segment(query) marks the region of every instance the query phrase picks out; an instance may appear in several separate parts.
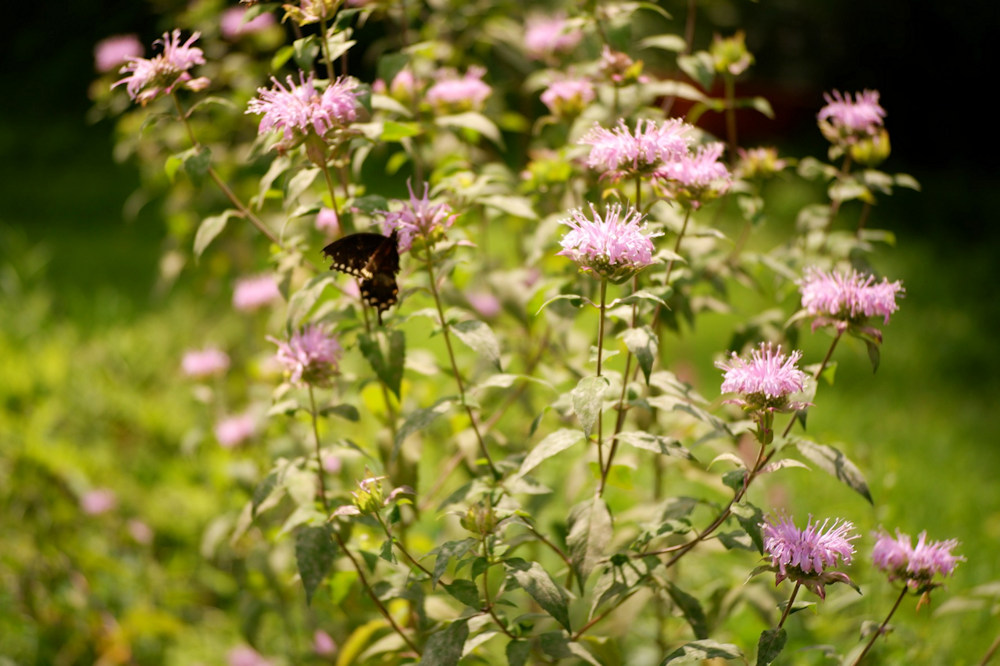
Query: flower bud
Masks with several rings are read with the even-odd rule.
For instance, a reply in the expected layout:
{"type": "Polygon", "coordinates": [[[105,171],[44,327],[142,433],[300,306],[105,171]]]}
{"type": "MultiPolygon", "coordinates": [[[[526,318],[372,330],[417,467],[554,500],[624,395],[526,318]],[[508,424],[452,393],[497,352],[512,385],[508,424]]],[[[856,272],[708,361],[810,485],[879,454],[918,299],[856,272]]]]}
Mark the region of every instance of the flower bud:
{"type": "Polygon", "coordinates": [[[889,156],[891,149],[888,132],[882,127],[876,134],[860,140],[850,146],[850,153],[851,157],[855,162],[867,166],[874,167],[881,163],[889,156]]]}

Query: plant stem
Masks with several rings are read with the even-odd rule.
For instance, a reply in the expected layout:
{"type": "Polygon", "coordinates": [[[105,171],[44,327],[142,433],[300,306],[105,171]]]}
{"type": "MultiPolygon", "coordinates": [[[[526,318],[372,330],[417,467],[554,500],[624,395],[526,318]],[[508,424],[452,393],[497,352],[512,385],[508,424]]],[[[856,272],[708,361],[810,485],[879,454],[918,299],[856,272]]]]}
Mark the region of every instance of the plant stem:
{"type": "Polygon", "coordinates": [[[450,335],[450,328],[446,320],[436,280],[429,243],[426,247],[425,263],[428,273],[430,288],[438,314],[447,351],[462,403],[466,411],[475,434],[482,454],[494,478],[499,478],[499,474],[488,451],[473,411],[466,399],[465,387],[458,368],[454,353],[450,335]]]}
{"type": "MultiPolygon", "coordinates": [[[[599,320],[597,346],[597,360],[596,377],[602,377],[603,347],[604,342],[605,324],[607,279],[602,277],[600,285],[599,314],[599,320]]],[[[602,474],[601,483],[598,492],[599,496],[603,491],[604,481],[606,475],[603,454],[603,430],[602,426],[603,416],[603,394],[598,404],[597,425],[597,442],[599,465],[602,474]]]]}
{"type": "MultiPolygon", "coordinates": [[[[852,664],[852,666],[857,666],[867,654],[878,637],[884,633],[889,621],[900,605],[907,592],[907,588],[905,583],[895,603],[883,622],[879,627],[872,635],[865,647],[852,664]]],[[[981,663],[985,665],[990,655],[981,663]]],[[[997,642],[1000,643],[1000,637],[997,642]]]]}
{"type": "MultiPolygon", "coordinates": [[[[687,208],[681,231],[678,235],[673,250],[674,255],[679,254],[679,250],[688,225],[691,214],[691,208],[687,208]]],[[[665,278],[665,286],[669,286],[669,282],[675,260],[672,256],[668,263],[665,278]]]]}
{"type": "Polygon", "coordinates": [[[983,659],[979,662],[979,666],[987,666],[988,663],[992,658],[1000,647],[1000,636],[998,636],[984,655],[983,659]]]}
{"type": "MultiPolygon", "coordinates": [[[[813,379],[818,382],[819,379],[832,357],[834,351],[843,334],[843,331],[839,331],[832,342],[820,366],[814,374],[813,379]]],[[[782,434],[782,437],[787,437],[789,434],[796,421],[795,415],[793,415],[782,434]]]]}
{"type": "Polygon", "coordinates": [[[784,611],[776,628],[780,629],[782,627],[790,612],[797,594],[801,586],[801,582],[797,580],[790,597],[785,607],[784,611]]]}
{"type": "Polygon", "coordinates": [[[330,510],[325,485],[320,443],[320,437],[318,431],[318,419],[313,387],[309,385],[310,409],[315,447],[315,454],[317,466],[317,475],[322,504],[326,513],[329,514],[330,510]]]}
{"type": "Polygon", "coordinates": [[[425,567],[410,554],[402,542],[398,539],[394,538],[389,528],[380,514],[376,511],[375,515],[387,537],[394,546],[417,568],[423,573],[429,577],[433,576],[432,572],[425,567]]]}

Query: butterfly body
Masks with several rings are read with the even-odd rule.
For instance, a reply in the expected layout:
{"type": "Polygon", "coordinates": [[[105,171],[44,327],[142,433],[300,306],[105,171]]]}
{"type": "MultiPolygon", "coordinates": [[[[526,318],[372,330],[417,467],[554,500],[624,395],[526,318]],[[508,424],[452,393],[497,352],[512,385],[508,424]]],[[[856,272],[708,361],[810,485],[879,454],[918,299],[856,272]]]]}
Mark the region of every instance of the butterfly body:
{"type": "Polygon", "coordinates": [[[359,279],[359,287],[363,300],[376,308],[380,325],[382,313],[398,301],[398,287],[395,277],[399,270],[398,235],[394,229],[389,236],[373,233],[357,233],[346,236],[331,243],[323,249],[323,253],[331,259],[330,269],[347,274],[359,279]]]}

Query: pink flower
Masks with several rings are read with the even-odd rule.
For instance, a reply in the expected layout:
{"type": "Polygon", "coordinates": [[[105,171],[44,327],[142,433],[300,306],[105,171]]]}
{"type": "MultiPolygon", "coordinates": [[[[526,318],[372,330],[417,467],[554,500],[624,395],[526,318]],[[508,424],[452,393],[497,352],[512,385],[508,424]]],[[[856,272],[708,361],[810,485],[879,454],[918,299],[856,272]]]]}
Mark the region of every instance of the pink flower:
{"type": "Polygon", "coordinates": [[[316,228],[331,237],[336,236],[340,229],[339,219],[335,210],[323,206],[317,216],[315,224],[316,228]]]}
{"type": "Polygon", "coordinates": [[[489,318],[494,317],[501,311],[501,304],[495,295],[489,292],[481,291],[474,291],[466,294],[466,297],[469,303],[481,316],[489,318]]]}
{"type": "Polygon", "coordinates": [[[808,314],[816,317],[812,325],[813,330],[823,325],[832,324],[842,331],[846,329],[849,323],[859,323],[871,316],[883,316],[883,324],[887,324],[891,314],[897,310],[896,295],[905,293],[900,281],[890,282],[885,278],[877,283],[874,276],[861,274],[854,270],[847,274],[839,272],[825,272],[813,267],[807,269],[804,278],[798,282],[801,295],[802,306],[808,314]]]}
{"type": "Polygon", "coordinates": [[[784,169],[788,166],[788,162],[778,157],[777,149],[770,147],[758,147],[748,149],[738,148],[739,163],[736,170],[741,178],[769,177],[784,169]]]}
{"type": "Polygon", "coordinates": [[[311,131],[321,138],[334,129],[342,128],[357,118],[358,103],[354,91],[358,84],[355,80],[342,77],[331,83],[320,93],[316,88],[312,73],[308,77],[300,70],[299,75],[300,84],[296,85],[291,75],[286,78],[287,88],[272,76],[273,88],[258,88],[258,97],[249,101],[246,113],[262,116],[258,130],[260,134],[272,131],[282,131],[283,139],[278,150],[289,148],[311,131]]]}
{"type": "Polygon", "coordinates": [[[419,90],[421,85],[414,75],[413,70],[409,67],[404,67],[393,78],[389,86],[389,92],[392,97],[403,102],[409,102],[419,90]]]}
{"type": "Polygon", "coordinates": [[[666,190],[669,195],[681,203],[697,209],[704,202],[715,198],[726,192],[731,184],[732,177],[724,163],[719,160],[725,147],[721,142],[698,147],[696,151],[686,151],[675,159],[666,160],[653,171],[653,178],[666,190]]]}
{"type": "Polygon", "coordinates": [[[214,428],[214,433],[220,445],[224,448],[232,448],[251,438],[255,434],[257,425],[255,417],[250,412],[238,415],[224,417],[217,422],[214,428]]]}
{"type": "Polygon", "coordinates": [[[238,279],[235,286],[233,296],[233,307],[241,311],[254,311],[281,298],[281,293],[273,276],[267,274],[257,276],[238,279]]]}
{"type": "Polygon", "coordinates": [[[774,347],[768,342],[764,342],[751,352],[749,362],[733,352],[729,360],[716,362],[716,367],[725,371],[721,391],[725,393],[741,393],[745,398],[731,401],[747,410],[760,410],[777,411],[802,408],[800,403],[788,403],[788,396],[803,390],[806,379],[806,374],[797,368],[796,364],[801,357],[801,352],[797,351],[786,357],[781,351],[781,346],[774,347]]]}
{"type": "Polygon", "coordinates": [[[278,346],[276,357],[289,374],[291,383],[318,386],[328,386],[338,369],[338,364],[342,349],[335,337],[328,334],[318,325],[307,325],[304,329],[293,334],[287,342],[281,341],[269,336],[269,340],[278,346]]]}
{"type": "Polygon", "coordinates": [[[638,121],[635,132],[629,130],[624,121],[620,119],[614,131],[606,129],[596,123],[577,143],[592,146],[586,162],[592,168],[605,171],[605,176],[616,179],[639,172],[651,172],[668,161],[677,159],[687,153],[688,143],[687,135],[691,127],[677,119],[670,119],[659,124],[649,119],[638,121]]]}
{"type": "Polygon", "coordinates": [[[541,100],[549,109],[551,113],[558,115],[577,115],[591,102],[595,99],[595,93],[593,85],[589,80],[582,78],[569,78],[553,82],[541,95],[541,100]]]}
{"type": "Polygon", "coordinates": [[[950,576],[959,562],[966,559],[961,556],[953,555],[951,551],[960,544],[954,539],[937,542],[926,541],[926,532],[919,533],[916,547],[912,546],[911,538],[897,529],[895,539],[882,529],[876,533],[877,541],[872,554],[873,561],[877,568],[888,573],[890,580],[903,580],[913,591],[932,587],[931,582],[935,574],[950,576]]]}
{"type": "Polygon", "coordinates": [[[220,19],[220,31],[223,37],[230,40],[234,40],[242,36],[259,32],[275,24],[274,14],[263,12],[248,21],[244,20],[247,10],[242,7],[232,7],[224,11],[220,19]]]}
{"type": "Polygon", "coordinates": [[[856,94],[852,102],[850,94],[842,95],[839,91],[835,91],[831,94],[824,94],[827,105],[822,108],[817,116],[820,123],[828,123],[834,128],[850,134],[858,135],[863,134],[874,135],[883,124],[883,119],[886,115],[885,111],[879,104],[879,92],[870,90],[866,90],[856,94]]]}
{"type": "Polygon", "coordinates": [[[583,36],[581,31],[570,26],[563,15],[553,15],[551,16],[534,16],[527,19],[525,27],[524,43],[527,54],[530,58],[539,60],[556,53],[571,51],[581,40],[583,36]]]}
{"type": "Polygon", "coordinates": [[[251,647],[246,645],[242,645],[231,649],[227,655],[227,660],[228,666],[273,666],[271,661],[261,655],[251,647]]]}
{"type": "Polygon", "coordinates": [[[468,69],[465,75],[459,76],[454,72],[446,71],[439,73],[438,81],[432,85],[426,94],[426,99],[429,104],[442,112],[451,113],[481,109],[486,99],[492,92],[490,86],[483,82],[482,78],[486,72],[485,68],[472,66],[468,69]]]}
{"type": "Polygon", "coordinates": [[[322,630],[317,629],[314,633],[313,647],[315,652],[320,655],[327,656],[336,653],[337,647],[333,639],[329,634],[322,630]]]}
{"type": "Polygon", "coordinates": [[[102,73],[110,71],[126,63],[131,59],[141,57],[144,51],[142,44],[134,34],[112,36],[99,41],[95,46],[94,53],[96,70],[102,73]]]}
{"type": "Polygon", "coordinates": [[[405,252],[412,248],[413,237],[419,237],[428,242],[432,241],[434,236],[452,226],[456,217],[447,203],[431,204],[429,197],[429,184],[425,183],[423,196],[420,200],[415,196],[410,181],[407,185],[410,195],[409,202],[402,202],[402,208],[394,211],[378,211],[384,217],[383,232],[388,236],[394,229],[398,230],[399,251],[405,252]]]}
{"type": "Polygon", "coordinates": [[[202,378],[222,374],[229,368],[230,360],[226,353],[216,348],[209,347],[202,350],[191,350],[186,352],[182,360],[182,369],[185,375],[195,378],[202,378]]]}
{"type": "Polygon", "coordinates": [[[851,564],[854,551],[851,541],[858,538],[858,534],[850,534],[854,527],[851,522],[836,520],[827,529],[828,519],[821,523],[812,523],[811,516],[804,530],[798,530],[791,519],[787,516],[776,522],[770,520],[761,524],[764,541],[764,553],[771,558],[772,568],[776,574],[776,585],[786,578],[799,582],[822,598],[825,598],[825,584],[836,582],[850,582],[845,574],[837,572],[825,572],[826,568],[836,566],[839,558],[845,564],[851,564]]]}
{"type": "Polygon", "coordinates": [[[131,98],[143,105],[163,94],[169,94],[179,85],[195,91],[204,89],[209,83],[208,79],[203,77],[194,79],[188,72],[192,67],[206,63],[201,49],[192,45],[200,37],[200,33],[195,32],[182,44],[180,40],[180,30],[175,30],[171,33],[164,33],[163,37],[153,43],[161,45],[163,53],[151,59],[132,57],[120,71],[129,75],[114,83],[112,87],[126,83],[126,89],[131,98]]]}
{"type": "Polygon", "coordinates": [[[130,519],[127,523],[127,528],[129,533],[136,542],[145,545],[147,545],[152,542],[154,535],[153,530],[143,521],[136,519],[130,519]]]}
{"type": "Polygon", "coordinates": [[[80,506],[82,511],[88,515],[99,515],[111,510],[117,506],[117,498],[115,492],[106,488],[101,488],[88,491],[80,498],[80,506]]]}
{"type": "Polygon", "coordinates": [[[556,254],[569,257],[579,264],[584,271],[592,271],[603,277],[615,280],[629,276],[651,264],[654,247],[651,239],[662,234],[648,232],[642,215],[636,210],[629,208],[622,217],[621,205],[613,205],[608,207],[603,217],[598,214],[595,208],[591,203],[592,219],[588,219],[579,208],[570,212],[571,217],[560,222],[570,227],[570,231],[565,234],[561,242],[563,250],[556,254]]]}

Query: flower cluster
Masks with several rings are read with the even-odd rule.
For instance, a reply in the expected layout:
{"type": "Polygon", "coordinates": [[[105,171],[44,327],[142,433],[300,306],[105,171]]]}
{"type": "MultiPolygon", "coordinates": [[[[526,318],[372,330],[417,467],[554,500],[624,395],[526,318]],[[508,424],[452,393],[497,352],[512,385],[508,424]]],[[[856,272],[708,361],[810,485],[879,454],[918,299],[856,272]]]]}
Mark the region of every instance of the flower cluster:
{"type": "Polygon", "coordinates": [[[482,79],[486,72],[485,68],[472,66],[468,69],[465,75],[460,76],[456,73],[451,71],[444,71],[440,73],[437,81],[427,90],[426,101],[436,110],[443,113],[454,113],[473,110],[477,111],[482,109],[486,99],[491,94],[492,90],[482,79]]]}
{"type": "Polygon", "coordinates": [[[524,43],[527,54],[532,59],[541,60],[557,53],[562,53],[570,51],[581,41],[583,35],[580,30],[572,28],[563,15],[554,15],[550,16],[532,16],[526,21],[524,37],[524,43]]]}
{"type": "Polygon", "coordinates": [[[153,44],[162,46],[162,53],[150,59],[132,56],[120,71],[129,75],[114,83],[112,87],[124,84],[129,95],[132,99],[144,105],[163,94],[171,94],[178,86],[197,91],[202,90],[210,84],[206,77],[193,78],[188,72],[192,67],[206,63],[201,49],[192,45],[200,37],[200,33],[195,32],[182,44],[180,40],[180,30],[175,30],[171,33],[166,33],[153,44]]]}
{"type": "Polygon", "coordinates": [[[358,103],[355,91],[358,83],[353,79],[342,77],[331,83],[321,92],[317,90],[313,75],[299,72],[299,85],[290,75],[286,79],[287,87],[272,76],[273,88],[258,88],[258,97],[249,101],[246,113],[262,116],[258,130],[262,134],[273,131],[281,131],[284,139],[275,146],[281,152],[295,145],[311,132],[322,139],[332,130],[342,128],[357,118],[358,103]]]}
{"type": "Polygon", "coordinates": [[[595,98],[594,86],[590,81],[584,78],[568,78],[555,81],[541,94],[541,100],[555,116],[575,116],[585,109],[595,98]]]}
{"type": "Polygon", "coordinates": [[[897,529],[895,539],[882,529],[876,533],[877,541],[872,554],[873,560],[877,568],[888,573],[890,580],[903,580],[907,586],[914,590],[924,590],[930,587],[934,575],[950,576],[957,565],[964,557],[953,555],[951,551],[958,546],[958,541],[954,539],[943,541],[927,541],[925,532],[919,533],[916,546],[912,545],[911,538],[897,529]]]}
{"type": "Polygon", "coordinates": [[[728,361],[720,361],[715,364],[717,368],[724,370],[724,378],[721,388],[722,392],[743,394],[743,398],[730,401],[749,411],[782,411],[800,409],[805,405],[798,403],[789,403],[788,397],[803,390],[807,376],[796,365],[801,357],[801,351],[796,351],[787,357],[782,353],[780,345],[775,347],[765,342],[752,351],[749,361],[739,357],[734,351],[728,361]]]}
{"type": "Polygon", "coordinates": [[[582,210],[576,209],[570,212],[571,217],[560,222],[570,227],[570,231],[565,234],[561,242],[563,249],[557,254],[569,257],[579,264],[584,271],[591,271],[603,277],[615,280],[624,279],[652,263],[653,244],[651,239],[661,234],[648,232],[642,215],[636,209],[630,209],[622,215],[621,205],[609,206],[602,218],[591,203],[592,219],[586,217],[582,210]]]}
{"type": "Polygon", "coordinates": [[[214,433],[220,445],[224,448],[232,448],[244,442],[255,434],[257,427],[257,421],[253,414],[245,413],[243,414],[224,417],[217,422],[214,428],[214,433]]]}
{"type": "Polygon", "coordinates": [[[203,378],[222,374],[229,368],[230,360],[227,354],[219,349],[210,347],[202,350],[193,350],[186,352],[182,360],[182,369],[185,375],[194,378],[203,378]]]}
{"type": "Polygon", "coordinates": [[[726,165],[720,159],[725,146],[721,143],[712,143],[684,153],[659,165],[652,174],[655,182],[664,190],[665,194],[683,205],[697,209],[704,203],[724,194],[731,185],[732,177],[726,165]]]}
{"type": "Polygon", "coordinates": [[[289,374],[290,381],[295,384],[304,384],[312,386],[328,386],[338,369],[338,364],[342,349],[336,338],[328,334],[319,325],[307,325],[304,329],[293,334],[287,342],[281,341],[269,336],[269,340],[278,346],[276,358],[289,374]]]}
{"type": "Polygon", "coordinates": [[[404,253],[411,248],[414,237],[419,237],[428,242],[432,241],[434,236],[452,226],[456,217],[448,203],[431,204],[429,197],[429,184],[425,182],[423,198],[417,198],[409,181],[407,185],[410,195],[409,201],[403,203],[402,209],[392,211],[381,211],[380,214],[384,217],[383,230],[387,236],[394,229],[398,231],[399,250],[404,253]]]}
{"type": "Polygon", "coordinates": [[[817,117],[822,127],[826,126],[835,132],[835,136],[855,135],[874,135],[882,126],[886,112],[879,104],[879,92],[870,90],[855,94],[853,101],[850,94],[843,95],[838,91],[823,95],[828,104],[820,110],[817,117]]]}
{"type": "Polygon", "coordinates": [[[622,119],[612,131],[595,124],[577,143],[592,146],[586,162],[589,167],[605,171],[604,176],[616,180],[637,173],[651,173],[668,161],[676,160],[687,153],[690,127],[677,118],[658,123],[648,119],[638,121],[634,132],[629,129],[622,119]]]}
{"type": "Polygon", "coordinates": [[[821,598],[825,598],[825,585],[834,582],[851,582],[845,573],[826,571],[828,567],[837,566],[838,559],[849,565],[855,552],[851,541],[858,538],[858,534],[850,534],[854,528],[852,522],[837,520],[830,524],[829,519],[813,524],[811,515],[804,530],[799,530],[790,517],[785,516],[779,520],[769,520],[761,524],[765,554],[770,557],[773,569],[776,574],[776,585],[787,578],[802,584],[821,598]]]}
{"type": "Polygon", "coordinates": [[[268,274],[238,279],[234,289],[232,302],[235,309],[242,311],[254,311],[281,298],[281,294],[277,283],[271,275],[268,274]]]}
{"type": "Polygon", "coordinates": [[[878,283],[873,275],[862,275],[853,269],[850,273],[824,272],[814,267],[806,270],[805,277],[798,282],[801,295],[802,306],[809,315],[816,317],[812,325],[813,330],[824,325],[833,325],[841,332],[852,323],[860,323],[869,317],[878,316],[883,317],[883,324],[887,324],[891,314],[897,310],[896,295],[905,293],[900,281],[890,282],[885,277],[878,283]]]}

